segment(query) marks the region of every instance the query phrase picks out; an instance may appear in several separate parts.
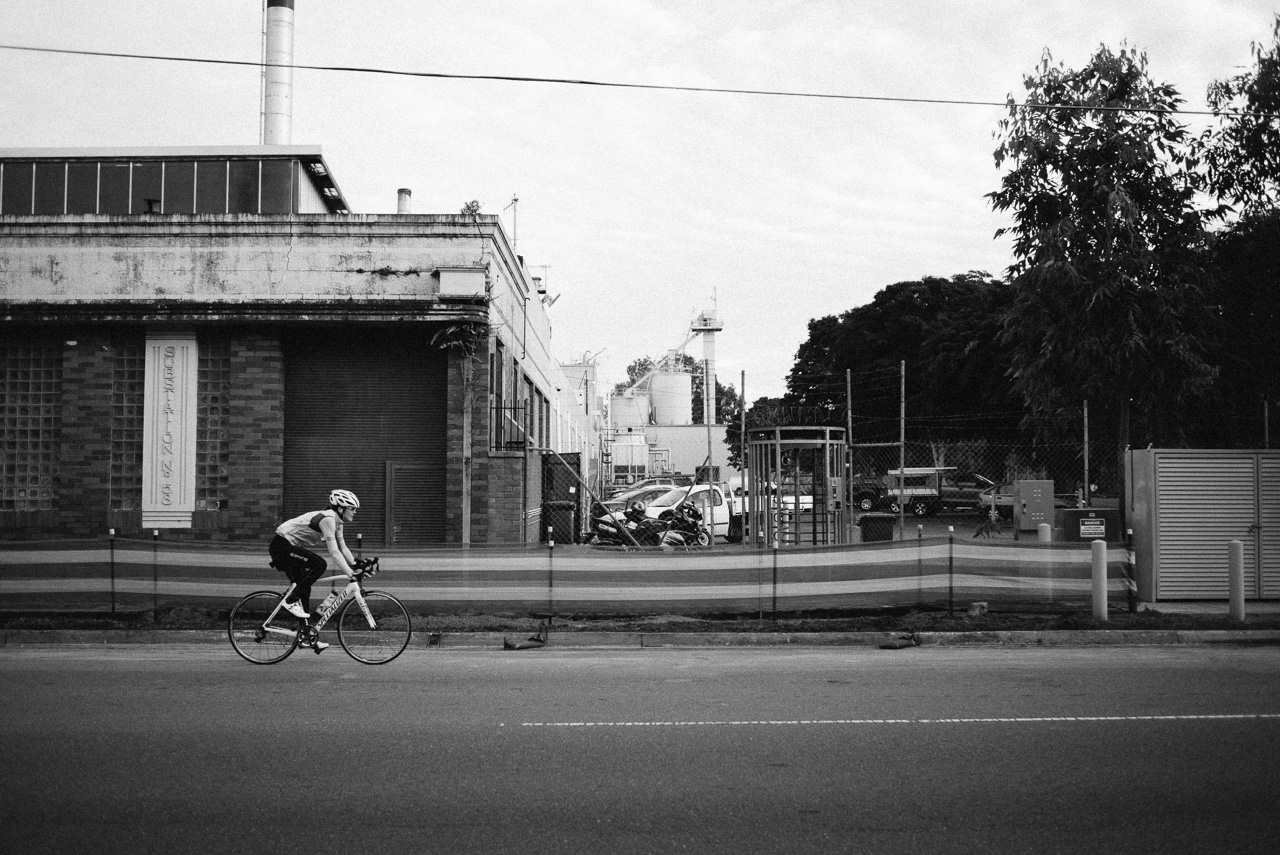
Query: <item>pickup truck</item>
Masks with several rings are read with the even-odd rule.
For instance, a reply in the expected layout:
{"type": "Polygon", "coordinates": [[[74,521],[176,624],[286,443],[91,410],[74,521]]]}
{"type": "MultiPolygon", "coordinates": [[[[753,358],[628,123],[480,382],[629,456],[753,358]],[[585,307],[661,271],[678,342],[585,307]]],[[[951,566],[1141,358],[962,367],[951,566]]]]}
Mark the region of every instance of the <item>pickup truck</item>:
{"type": "Polygon", "coordinates": [[[732,494],[725,484],[696,484],[688,487],[678,487],[649,502],[645,509],[646,516],[657,518],[664,512],[673,509],[685,501],[692,501],[702,514],[702,525],[709,528],[715,540],[733,542],[741,541],[742,535],[742,519],[743,499],[732,494]]]}
{"type": "Polygon", "coordinates": [[[917,517],[931,516],[943,510],[982,510],[982,491],[995,485],[994,481],[977,474],[960,475],[954,467],[909,467],[902,470],[889,470],[884,479],[885,486],[882,501],[891,512],[897,513],[900,508],[917,517]]]}

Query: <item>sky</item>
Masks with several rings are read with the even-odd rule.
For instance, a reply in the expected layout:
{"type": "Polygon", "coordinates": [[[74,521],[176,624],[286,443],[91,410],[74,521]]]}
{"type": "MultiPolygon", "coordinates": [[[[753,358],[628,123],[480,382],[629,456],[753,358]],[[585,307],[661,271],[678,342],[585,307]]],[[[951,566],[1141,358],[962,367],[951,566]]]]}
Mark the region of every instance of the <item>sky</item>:
{"type": "MultiPolygon", "coordinates": [[[[1205,86],[1251,65],[1250,42],[1269,40],[1278,0],[983,0],[795,0],[486,0],[296,0],[295,63],[451,74],[572,79],[613,83],[855,96],[860,98],[792,97],[299,70],[295,73],[292,141],[321,147],[354,213],[393,213],[401,186],[412,189],[414,214],[455,213],[471,199],[498,216],[529,268],[549,289],[554,354],[563,362],[596,359],[602,380],[622,380],[632,361],[680,347],[698,313],[714,309],[725,326],[716,338],[717,377],[754,399],[781,395],[810,320],[860,307],[893,282],[979,270],[1000,276],[1011,262],[1009,240],[994,238],[1006,219],[992,211],[984,195],[998,188],[1001,175],[992,158],[1003,107],[871,99],[926,99],[1004,103],[1050,50],[1054,61],[1080,68],[1100,44],[1145,49],[1153,78],[1176,86],[1190,110],[1205,110],[1205,86]]],[[[259,141],[259,74],[256,68],[35,53],[0,49],[0,147],[252,145],[259,141]]],[[[178,4],[156,0],[7,0],[0,4],[0,44],[258,62],[261,54],[262,3],[254,0],[178,4]]],[[[1187,125],[1199,131],[1208,117],[1187,116],[1187,125]]],[[[686,352],[703,357],[696,340],[686,352]]]]}

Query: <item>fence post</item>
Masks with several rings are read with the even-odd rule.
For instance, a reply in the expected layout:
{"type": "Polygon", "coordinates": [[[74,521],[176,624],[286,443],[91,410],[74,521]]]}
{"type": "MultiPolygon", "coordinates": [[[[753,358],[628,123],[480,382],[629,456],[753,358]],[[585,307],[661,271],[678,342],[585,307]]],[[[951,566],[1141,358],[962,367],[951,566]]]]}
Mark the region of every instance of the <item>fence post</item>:
{"type": "Polygon", "coordinates": [[[1095,619],[1105,622],[1108,618],[1107,565],[1107,546],[1104,540],[1096,540],[1091,542],[1092,574],[1092,612],[1095,619]]]}
{"type": "Polygon", "coordinates": [[[115,529],[109,527],[109,555],[110,577],[111,586],[110,593],[110,611],[113,616],[116,612],[116,578],[114,553],[115,529]]]}
{"type": "Polygon", "coordinates": [[[772,622],[777,623],[777,587],[778,565],[778,558],[779,548],[776,541],[773,549],[772,572],[772,622]]]}
{"type": "Polygon", "coordinates": [[[923,558],[922,556],[923,524],[918,524],[916,554],[917,552],[917,606],[922,608],[924,604],[923,589],[923,558]]]}
{"type": "Polygon", "coordinates": [[[948,575],[949,581],[948,604],[948,616],[953,616],[954,600],[954,526],[948,526],[948,575]]]}
{"type": "Polygon", "coordinates": [[[552,535],[552,526],[548,526],[549,547],[547,556],[548,566],[548,612],[553,615],[555,614],[554,597],[554,541],[552,535]]]}
{"type": "Polygon", "coordinates": [[[1243,544],[1242,540],[1230,540],[1228,544],[1228,563],[1229,605],[1230,619],[1237,622],[1245,621],[1244,575],[1243,544]]]}

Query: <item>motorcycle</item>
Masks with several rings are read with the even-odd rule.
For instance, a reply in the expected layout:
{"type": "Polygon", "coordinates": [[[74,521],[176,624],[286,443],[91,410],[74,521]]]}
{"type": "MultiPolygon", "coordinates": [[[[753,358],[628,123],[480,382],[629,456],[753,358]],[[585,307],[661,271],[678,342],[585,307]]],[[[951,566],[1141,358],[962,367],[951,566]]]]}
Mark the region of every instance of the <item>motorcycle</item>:
{"type": "Polygon", "coordinates": [[[710,545],[711,539],[707,530],[701,527],[702,514],[692,502],[687,501],[680,504],[676,509],[664,511],[657,520],[666,526],[661,535],[659,542],[663,547],[705,547],[710,545]]]}
{"type": "Polygon", "coordinates": [[[647,532],[652,526],[653,521],[646,517],[643,504],[637,501],[629,504],[620,516],[610,512],[600,504],[596,509],[599,516],[593,515],[592,526],[592,535],[587,542],[593,545],[616,545],[627,546],[644,545],[642,538],[651,539],[647,532]]]}
{"type": "Polygon", "coordinates": [[[702,515],[692,503],[686,501],[674,511],[666,511],[658,518],[647,517],[643,503],[634,502],[628,506],[620,517],[605,511],[592,522],[593,534],[589,542],[594,545],[657,547],[674,548],[709,544],[709,535],[698,527],[702,515]]]}

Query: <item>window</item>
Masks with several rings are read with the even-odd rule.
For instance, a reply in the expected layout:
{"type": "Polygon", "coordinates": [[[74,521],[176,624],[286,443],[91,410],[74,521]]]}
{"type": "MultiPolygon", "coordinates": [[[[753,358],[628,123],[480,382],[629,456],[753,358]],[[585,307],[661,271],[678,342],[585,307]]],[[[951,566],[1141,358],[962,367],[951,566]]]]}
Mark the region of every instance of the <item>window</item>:
{"type": "Polygon", "coordinates": [[[196,196],[195,213],[223,214],[227,212],[227,161],[201,161],[196,164],[196,196]]]}
{"type": "Polygon", "coordinates": [[[161,213],[163,174],[163,163],[153,161],[134,163],[131,187],[131,214],[161,213]]]}
{"type": "Polygon", "coordinates": [[[195,210],[194,204],[195,192],[195,163],[191,161],[166,162],[164,169],[163,211],[167,214],[192,214],[195,210]]]}
{"type": "Polygon", "coordinates": [[[228,183],[228,204],[227,213],[257,213],[259,209],[259,161],[234,160],[229,162],[228,183]]]}
{"type": "Polygon", "coordinates": [[[32,210],[32,186],[34,171],[34,162],[9,162],[3,164],[2,184],[0,182],[0,215],[30,215],[32,210]]]}
{"type": "Polygon", "coordinates": [[[0,512],[52,510],[55,503],[54,482],[57,472],[61,422],[62,353],[60,344],[45,344],[25,342],[7,342],[3,349],[3,375],[0,379],[0,420],[3,426],[0,441],[0,512]]]}
{"type": "Polygon", "coordinates": [[[34,200],[33,211],[35,215],[63,215],[65,201],[66,175],[66,162],[40,162],[35,164],[34,200]]]}
{"type": "Polygon", "coordinates": [[[98,176],[99,166],[97,162],[73,161],[68,164],[67,177],[66,214],[96,214],[98,197],[98,176]]]}
{"type": "Polygon", "coordinates": [[[140,336],[131,340],[116,343],[113,355],[112,380],[111,448],[109,506],[114,511],[140,510],[141,505],[142,481],[145,351],[144,340],[140,336]]]}
{"type": "Polygon", "coordinates": [[[281,160],[262,161],[261,176],[261,203],[260,214],[288,214],[294,210],[293,187],[294,162],[281,160]]]}
{"type": "Polygon", "coordinates": [[[198,368],[195,510],[226,510],[229,493],[228,486],[227,444],[230,419],[230,348],[228,339],[220,338],[200,342],[198,368]]]}
{"type": "Polygon", "coordinates": [[[110,215],[125,215],[129,214],[131,164],[118,162],[102,162],[99,177],[99,200],[98,213],[110,215]]]}

